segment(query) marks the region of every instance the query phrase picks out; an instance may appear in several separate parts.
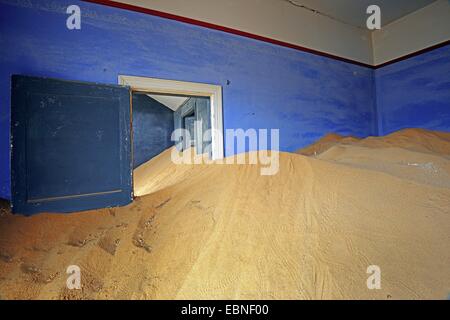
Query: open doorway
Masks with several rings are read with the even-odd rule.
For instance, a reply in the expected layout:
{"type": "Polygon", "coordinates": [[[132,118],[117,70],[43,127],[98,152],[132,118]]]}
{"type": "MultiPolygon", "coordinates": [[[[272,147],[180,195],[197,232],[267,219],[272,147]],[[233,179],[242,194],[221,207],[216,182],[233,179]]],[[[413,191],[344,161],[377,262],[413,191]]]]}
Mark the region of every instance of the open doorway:
{"type": "Polygon", "coordinates": [[[139,184],[148,183],[139,175],[142,170],[136,170],[148,164],[153,159],[176,144],[183,149],[193,148],[198,155],[208,152],[208,156],[213,159],[223,159],[223,136],[221,87],[214,85],[149,78],[126,76],[119,76],[119,84],[130,86],[132,94],[133,163],[133,173],[134,177],[133,188],[135,197],[147,194],[142,192],[143,188],[139,184]],[[181,141],[173,141],[172,133],[177,129],[185,129],[187,134],[181,137],[181,141]],[[209,139],[203,139],[206,130],[211,130],[211,135],[209,139]]]}
{"type": "Polygon", "coordinates": [[[148,189],[149,181],[148,173],[154,170],[156,157],[160,155],[166,160],[170,159],[172,148],[176,146],[179,152],[190,149],[198,155],[205,155],[211,158],[210,138],[205,138],[207,130],[211,130],[210,109],[210,99],[206,97],[196,97],[138,92],[132,92],[132,131],[133,143],[132,147],[133,169],[133,188],[135,196],[141,196],[149,193],[148,189]],[[175,129],[182,129],[180,134],[174,134],[175,129]]]}
{"type": "Polygon", "coordinates": [[[144,163],[150,160],[165,150],[169,148],[175,144],[171,140],[171,135],[174,129],[174,111],[165,104],[161,103],[149,94],[138,92],[132,92],[132,117],[133,139],[133,169],[135,169],[144,163]]]}

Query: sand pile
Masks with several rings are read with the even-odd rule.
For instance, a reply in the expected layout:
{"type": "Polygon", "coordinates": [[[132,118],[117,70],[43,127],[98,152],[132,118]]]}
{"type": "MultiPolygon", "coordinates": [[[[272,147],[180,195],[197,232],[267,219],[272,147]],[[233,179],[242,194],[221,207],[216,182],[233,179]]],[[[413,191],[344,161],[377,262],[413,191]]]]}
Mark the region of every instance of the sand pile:
{"type": "Polygon", "coordinates": [[[371,148],[402,148],[416,152],[429,153],[435,153],[444,156],[450,156],[450,133],[446,132],[433,131],[424,129],[408,128],[380,137],[370,137],[361,139],[351,136],[344,136],[333,133],[326,135],[311,145],[298,150],[296,153],[304,155],[318,155],[336,145],[346,145],[359,146],[371,148]]]}
{"type": "Polygon", "coordinates": [[[332,147],[338,144],[353,144],[357,143],[360,139],[350,136],[346,137],[335,133],[330,133],[321,138],[316,142],[304,148],[297,150],[296,153],[309,156],[315,156],[322,153],[332,147]]]}
{"type": "Polygon", "coordinates": [[[320,154],[324,159],[280,152],[280,172],[273,176],[261,176],[258,165],[175,165],[170,162],[170,149],[140,168],[135,173],[138,192],[151,194],[137,198],[134,203],[126,207],[63,215],[42,214],[29,218],[8,215],[0,216],[0,298],[84,299],[89,298],[136,299],[234,298],[251,299],[352,299],[447,298],[450,291],[450,187],[415,180],[408,172],[399,174],[376,169],[370,162],[370,153],[364,153],[361,148],[372,150],[373,163],[385,163],[388,168],[397,161],[386,157],[397,157],[411,161],[445,165],[448,159],[436,150],[448,150],[448,143],[437,134],[435,141],[433,137],[415,137],[417,144],[408,139],[408,150],[398,146],[393,138],[387,139],[388,148],[378,146],[376,150],[362,146],[345,145],[343,154],[333,147],[320,154]],[[71,291],[65,288],[66,268],[70,265],[79,265],[82,271],[82,290],[71,291]],[[367,269],[372,264],[381,268],[381,290],[367,289],[367,269]],[[358,160],[338,161],[333,158],[363,153],[365,165],[353,165],[358,160]],[[420,152],[411,150],[421,148],[420,152]]]}
{"type": "Polygon", "coordinates": [[[450,187],[450,133],[432,131],[421,129],[406,129],[381,137],[370,137],[363,139],[358,139],[354,137],[346,137],[334,134],[327,135],[313,144],[303,149],[298,150],[297,153],[312,156],[316,158],[350,166],[383,172],[395,176],[418,183],[427,184],[443,187],[450,187]]]}

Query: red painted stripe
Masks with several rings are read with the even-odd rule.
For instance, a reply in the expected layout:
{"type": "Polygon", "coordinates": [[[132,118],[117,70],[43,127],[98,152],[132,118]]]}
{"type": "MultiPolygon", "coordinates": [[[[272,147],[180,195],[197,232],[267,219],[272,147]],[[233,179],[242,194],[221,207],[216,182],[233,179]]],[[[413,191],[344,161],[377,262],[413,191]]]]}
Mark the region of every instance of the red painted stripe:
{"type": "Polygon", "coordinates": [[[159,11],[128,4],[107,0],[82,0],[82,1],[104,5],[141,13],[152,15],[185,23],[225,32],[232,34],[249,38],[285,47],[326,57],[345,62],[369,68],[374,68],[374,66],[346,58],[327,53],[278,40],[258,35],[235,29],[210,23],[159,11]]]}
{"type": "Polygon", "coordinates": [[[235,29],[210,23],[198,20],[176,15],[138,6],[107,0],[81,0],[86,2],[104,5],[141,13],[147,14],[181,22],[221,31],[236,35],[245,37],[273,44],[325,57],[373,69],[377,69],[424,53],[450,44],[450,39],[441,43],[403,56],[383,63],[375,66],[350,59],[323,52],[317,50],[278,40],[258,35],[235,29]]]}

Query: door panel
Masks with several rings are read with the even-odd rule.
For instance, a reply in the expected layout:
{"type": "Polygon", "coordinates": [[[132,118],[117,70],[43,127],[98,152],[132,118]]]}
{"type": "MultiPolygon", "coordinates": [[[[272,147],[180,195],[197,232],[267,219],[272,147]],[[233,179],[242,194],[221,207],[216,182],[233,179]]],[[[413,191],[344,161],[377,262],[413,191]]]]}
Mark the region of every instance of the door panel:
{"type": "MultiPolygon", "coordinates": [[[[181,115],[181,109],[183,108],[178,108],[174,113],[174,130],[184,129],[183,128],[183,119],[181,115]]],[[[178,151],[183,151],[184,138],[183,135],[178,135],[180,136],[175,136],[174,144],[178,151]]]]}
{"type": "Polygon", "coordinates": [[[188,116],[184,117],[184,129],[186,129],[189,133],[189,139],[186,139],[186,142],[185,149],[187,149],[191,147],[196,145],[195,142],[195,140],[196,136],[194,131],[195,123],[195,116],[191,115],[193,116],[188,116]]]}
{"type": "Polygon", "coordinates": [[[206,136],[205,132],[211,128],[211,121],[210,100],[207,98],[196,98],[195,114],[196,118],[196,122],[197,124],[195,141],[197,141],[196,146],[197,154],[201,154],[206,153],[208,145],[211,143],[211,135],[206,136]]]}
{"type": "Polygon", "coordinates": [[[20,76],[12,76],[12,112],[11,117],[12,153],[11,158],[13,211],[24,214],[30,214],[40,212],[69,212],[124,205],[132,201],[131,165],[130,98],[129,89],[125,87],[20,76]]]}
{"type": "Polygon", "coordinates": [[[174,129],[184,129],[189,131],[190,135],[190,140],[184,135],[184,131],[178,138],[178,139],[175,143],[179,151],[185,150],[191,147],[192,143],[195,138],[193,129],[195,117],[193,116],[195,113],[195,98],[190,98],[174,112],[174,129]]]}
{"type": "MultiPolygon", "coordinates": [[[[207,130],[211,129],[211,121],[210,98],[196,97],[188,100],[177,110],[174,113],[174,123],[175,129],[182,128],[189,130],[192,142],[186,141],[185,137],[181,137],[177,143],[182,146],[181,149],[185,150],[193,145],[192,141],[195,145],[197,154],[202,154],[208,151],[207,147],[211,144],[211,136],[203,135],[207,130]]],[[[211,150],[209,150],[210,154],[211,150]]]]}

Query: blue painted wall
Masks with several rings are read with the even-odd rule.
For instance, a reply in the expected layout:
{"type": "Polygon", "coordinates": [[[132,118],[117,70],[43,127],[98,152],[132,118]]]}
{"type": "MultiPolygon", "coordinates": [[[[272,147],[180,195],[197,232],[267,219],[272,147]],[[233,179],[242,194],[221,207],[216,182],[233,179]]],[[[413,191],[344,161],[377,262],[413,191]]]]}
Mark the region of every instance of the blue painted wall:
{"type": "Polygon", "coordinates": [[[416,127],[435,130],[450,131],[450,44],[412,58],[375,70],[377,104],[379,128],[379,134],[384,135],[403,128],[416,127]]]}
{"type": "Polygon", "coordinates": [[[174,124],[173,111],[160,103],[144,94],[133,94],[132,102],[133,106],[133,156],[134,168],[151,159],[174,144],[171,140],[171,135],[174,128],[174,124]]]}
{"type": "Polygon", "coordinates": [[[74,0],[0,0],[0,197],[10,197],[9,142],[10,74],[22,74],[107,83],[117,83],[118,74],[136,75],[223,85],[224,128],[280,128],[280,150],[293,151],[312,142],[327,132],[365,136],[376,133],[374,85],[373,70],[327,58],[225,33],[142,14],[74,0]],[[80,5],[82,12],[82,30],[70,31],[65,27],[67,18],[66,7],[72,4],[80,5]]]}

